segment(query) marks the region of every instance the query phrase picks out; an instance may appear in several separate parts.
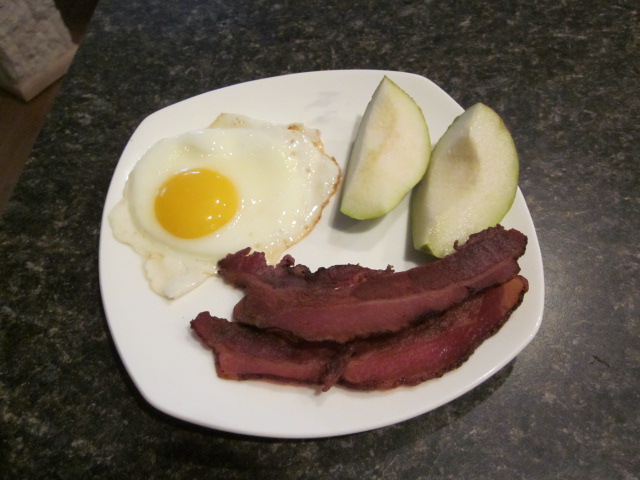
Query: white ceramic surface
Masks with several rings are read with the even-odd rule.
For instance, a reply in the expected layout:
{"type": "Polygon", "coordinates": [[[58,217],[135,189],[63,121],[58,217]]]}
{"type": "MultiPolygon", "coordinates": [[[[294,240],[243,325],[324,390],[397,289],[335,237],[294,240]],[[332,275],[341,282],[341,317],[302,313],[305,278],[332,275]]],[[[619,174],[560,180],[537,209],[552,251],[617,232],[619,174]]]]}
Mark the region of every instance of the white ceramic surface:
{"type": "MultiPolygon", "coordinates": [[[[277,123],[301,123],[320,130],[326,151],[344,167],[360,119],[375,88],[385,73],[419,103],[428,122],[433,145],[463,108],[437,86],[424,77],[408,73],[365,70],[345,70],[302,73],[253,81],[209,92],[170,106],[148,116],[132,135],[115,170],[105,203],[100,241],[100,280],[104,307],[110,330],[125,367],[143,397],[158,410],[189,422],[229,432],[277,438],[310,438],[349,434],[387,426],[422,414],[453,400],[483,382],[513,359],[536,335],[543,316],[544,284],[541,254],[532,220],[520,189],[512,208],[501,224],[521,231],[529,237],[528,249],[519,263],[531,286],[521,306],[499,332],[480,346],[465,364],[440,378],[412,387],[383,392],[356,393],[338,387],[321,394],[310,388],[278,385],[257,381],[236,382],[217,379],[212,353],[204,348],[192,333],[188,322],[203,310],[228,319],[241,294],[214,277],[184,297],[170,303],[152,292],[144,277],[141,260],[129,246],[115,241],[106,217],[122,195],[127,176],[141,155],[159,139],[208,126],[220,112],[233,112],[277,123]]],[[[333,197],[313,233],[288,251],[299,262],[313,269],[339,263],[358,263],[371,268],[383,268],[390,264],[399,271],[420,263],[423,257],[411,247],[408,235],[407,198],[397,209],[378,221],[357,222],[338,213],[339,194],[333,197]]]]}

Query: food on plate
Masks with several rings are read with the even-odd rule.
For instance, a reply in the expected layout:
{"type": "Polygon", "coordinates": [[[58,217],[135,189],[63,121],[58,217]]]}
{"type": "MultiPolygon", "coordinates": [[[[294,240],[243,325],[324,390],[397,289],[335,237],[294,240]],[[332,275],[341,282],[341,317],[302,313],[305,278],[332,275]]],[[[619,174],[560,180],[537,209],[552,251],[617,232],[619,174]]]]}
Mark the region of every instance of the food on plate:
{"type": "Polygon", "coordinates": [[[279,380],[298,384],[317,385],[323,384],[327,367],[338,353],[337,345],[330,343],[314,343],[280,335],[235,322],[212,316],[207,312],[201,312],[191,323],[191,327],[206,346],[214,351],[217,374],[222,378],[234,380],[256,379],[279,380]]]}
{"type": "Polygon", "coordinates": [[[356,343],[353,353],[341,375],[339,383],[350,388],[361,390],[388,389],[403,385],[411,386],[440,376],[449,371],[458,367],[468,359],[477,347],[504,325],[512,312],[518,307],[528,289],[528,282],[523,276],[516,276],[510,281],[480,293],[447,311],[440,318],[426,322],[387,338],[365,339],[356,343]]]}
{"type": "Polygon", "coordinates": [[[497,113],[482,103],[478,103],[468,109],[453,122],[434,147],[428,169],[422,181],[414,189],[411,206],[412,235],[415,248],[426,251],[437,257],[442,257],[452,252],[454,243],[464,243],[469,235],[499,223],[510,209],[517,191],[519,172],[518,156],[514,142],[505,124],[497,113]]]}
{"type": "Polygon", "coordinates": [[[391,268],[375,270],[357,265],[337,265],[312,272],[304,265],[297,265],[289,254],[275,266],[266,265],[263,254],[244,249],[219,261],[220,275],[228,283],[244,290],[246,294],[234,308],[233,323],[202,311],[190,325],[204,345],[214,351],[216,370],[219,377],[232,380],[262,379],[294,384],[319,386],[325,391],[335,384],[358,390],[385,390],[404,385],[414,385],[440,376],[464,363],[480,344],[499,329],[519,305],[528,288],[528,281],[519,274],[518,258],[525,252],[527,237],[516,229],[507,230],[499,225],[470,236],[465,245],[441,260],[398,273],[391,268]]]}
{"type": "Polygon", "coordinates": [[[422,178],[427,168],[431,152],[431,143],[428,127],[421,109],[409,95],[391,80],[385,76],[377,87],[363,115],[349,158],[344,181],[340,210],[345,214],[356,219],[368,219],[382,216],[396,207],[406,195],[422,178]]]}
{"type": "Polygon", "coordinates": [[[245,249],[220,260],[218,273],[227,283],[243,290],[245,295],[234,308],[232,317],[235,321],[266,329],[277,329],[310,341],[330,340],[343,343],[355,338],[401,330],[420,320],[445,310],[462,301],[474,293],[509,280],[520,271],[517,260],[525,251],[527,239],[521,232],[497,226],[471,236],[467,243],[445,258],[401,272],[396,272],[390,267],[384,270],[373,270],[356,265],[337,265],[312,272],[303,265],[295,265],[292,257],[288,254],[275,266],[268,265],[260,252],[250,252],[245,249]]]}
{"type": "Polygon", "coordinates": [[[234,380],[257,379],[273,380],[286,383],[319,386],[325,391],[337,384],[355,390],[387,390],[404,385],[413,386],[430,379],[439,377],[464,363],[482,342],[499,330],[520,303],[529,285],[525,278],[517,276],[507,282],[479,293],[441,314],[395,334],[357,340],[344,344],[329,342],[310,342],[214,317],[207,312],[200,313],[190,324],[204,344],[214,352],[216,370],[219,377],[234,380]]]}
{"type": "Polygon", "coordinates": [[[265,252],[269,262],[277,262],[284,251],[307,235],[317,223],[325,206],[336,190],[342,175],[337,162],[324,151],[319,131],[307,128],[300,124],[278,125],[238,115],[224,114],[209,128],[185,133],[158,141],[142,156],[128,177],[122,199],[108,216],[115,238],[133,247],[144,259],[144,270],[153,291],[171,300],[183,295],[215,273],[217,261],[229,253],[247,246],[265,252]]]}
{"type": "Polygon", "coordinates": [[[470,235],[500,222],[509,210],[515,198],[519,175],[518,155],[512,137],[499,115],[484,104],[478,103],[456,118],[432,150],[428,127],[421,109],[409,95],[385,75],[377,87],[360,123],[347,166],[340,207],[341,212],[355,219],[369,219],[379,217],[394,209],[411,189],[411,226],[414,247],[440,258],[453,252],[454,245],[464,243],[470,235]]]}

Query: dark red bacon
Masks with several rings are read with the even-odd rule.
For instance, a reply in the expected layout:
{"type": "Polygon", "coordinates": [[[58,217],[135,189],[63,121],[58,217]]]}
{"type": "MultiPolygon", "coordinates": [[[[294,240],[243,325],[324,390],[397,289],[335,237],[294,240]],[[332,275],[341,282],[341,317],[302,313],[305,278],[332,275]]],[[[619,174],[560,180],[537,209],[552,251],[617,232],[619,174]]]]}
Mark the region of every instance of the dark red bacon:
{"type": "Polygon", "coordinates": [[[346,344],[331,342],[310,342],[257,329],[228,321],[202,313],[191,322],[191,326],[204,343],[215,352],[217,374],[221,377],[229,379],[264,379],[296,384],[317,385],[327,390],[336,383],[351,389],[364,390],[387,390],[403,385],[414,385],[440,376],[464,363],[483,341],[498,331],[521,301],[529,286],[524,277],[517,276],[506,283],[489,289],[423,323],[400,332],[382,337],[355,340],[346,344]]]}
{"type": "Polygon", "coordinates": [[[508,319],[511,313],[520,303],[529,285],[524,277],[518,276],[504,284],[490,289],[447,311],[435,321],[430,321],[386,338],[366,339],[355,342],[354,352],[341,375],[339,383],[351,389],[366,390],[382,390],[391,389],[402,385],[412,386],[440,376],[449,371],[458,367],[468,359],[478,346],[500,329],[508,319]]]}
{"type": "Polygon", "coordinates": [[[328,370],[334,360],[338,360],[336,345],[313,344],[284,337],[209,315],[209,312],[201,312],[191,323],[192,328],[205,345],[214,352],[216,370],[219,377],[233,380],[264,379],[297,384],[320,385],[329,374],[328,370]]]}
{"type": "Polygon", "coordinates": [[[519,273],[517,259],[525,252],[527,237],[516,230],[506,230],[500,225],[471,236],[467,242],[452,254],[440,260],[402,272],[396,272],[390,267],[384,270],[373,270],[356,265],[340,265],[313,271],[302,265],[296,265],[292,257],[286,256],[277,266],[268,266],[262,253],[249,253],[248,249],[230,255],[219,262],[219,274],[229,283],[244,290],[245,295],[234,309],[233,316],[235,321],[256,326],[260,328],[284,331],[310,341],[325,341],[347,342],[356,338],[398,331],[461,302],[474,293],[509,280],[519,273]]]}

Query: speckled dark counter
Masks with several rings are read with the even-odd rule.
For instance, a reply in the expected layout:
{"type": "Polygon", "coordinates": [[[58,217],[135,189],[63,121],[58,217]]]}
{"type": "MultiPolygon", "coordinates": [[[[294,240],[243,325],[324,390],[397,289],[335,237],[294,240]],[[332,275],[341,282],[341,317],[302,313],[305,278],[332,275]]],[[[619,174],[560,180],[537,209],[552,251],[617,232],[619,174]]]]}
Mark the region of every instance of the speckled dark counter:
{"type": "Polygon", "coordinates": [[[267,478],[640,479],[640,342],[638,233],[640,229],[639,126],[640,22],[634,1],[367,2],[327,2],[102,0],[56,103],[0,225],[0,462],[3,478],[267,478]],[[153,111],[196,94],[244,81],[293,72],[348,68],[370,68],[408,71],[429,77],[465,107],[481,100],[499,111],[510,127],[521,156],[521,186],[537,228],[545,265],[546,297],[544,321],[536,338],[514,361],[480,387],[441,408],[398,425],[344,437],[302,441],[256,439],[195,427],[157,412],[142,399],[128,377],[113,346],[102,308],[98,278],[98,237],[103,202],[114,167],[127,140],[140,121],[153,111]]]}

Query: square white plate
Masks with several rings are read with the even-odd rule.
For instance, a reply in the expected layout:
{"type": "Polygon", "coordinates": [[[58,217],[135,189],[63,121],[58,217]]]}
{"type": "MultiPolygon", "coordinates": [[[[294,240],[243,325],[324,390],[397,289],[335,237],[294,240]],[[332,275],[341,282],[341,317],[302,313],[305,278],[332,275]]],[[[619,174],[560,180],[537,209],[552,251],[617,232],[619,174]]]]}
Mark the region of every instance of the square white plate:
{"type": "MultiPolygon", "coordinates": [[[[390,425],[422,414],[455,399],[493,375],[515,357],[536,335],[543,317],[544,285],[541,255],[532,219],[519,189],[512,208],[501,224],[522,231],[529,239],[527,251],[520,261],[523,275],[529,280],[530,288],[521,306],[497,334],[482,344],[464,365],[438,379],[386,392],[353,392],[338,387],[320,394],[310,388],[278,385],[259,381],[236,382],[217,378],[212,353],[201,346],[188,324],[201,310],[230,319],[232,308],[242,295],[224,284],[219,278],[212,278],[187,295],[170,303],[152,292],[145,279],[141,260],[130,247],[115,241],[106,217],[121,197],[128,174],[147,149],[162,138],[208,126],[220,112],[237,113],[276,123],[301,123],[320,130],[327,154],[334,156],[344,171],[350,147],[362,115],[382,75],[387,75],[414,98],[426,114],[433,145],[463,109],[440,88],[424,77],[399,71],[347,70],[302,73],[258,80],[216,90],[174,104],[150,115],[139,125],[122,153],[105,200],[100,241],[100,279],[103,303],[111,334],[127,371],[145,399],[162,412],[193,423],[225,431],[258,436],[285,438],[325,437],[359,432],[390,425]]],[[[338,212],[339,193],[332,198],[314,232],[288,251],[298,262],[313,268],[345,263],[359,263],[370,268],[384,268],[390,264],[399,272],[425,261],[421,254],[413,250],[408,239],[408,199],[381,220],[360,222],[349,219],[338,212]]]]}

